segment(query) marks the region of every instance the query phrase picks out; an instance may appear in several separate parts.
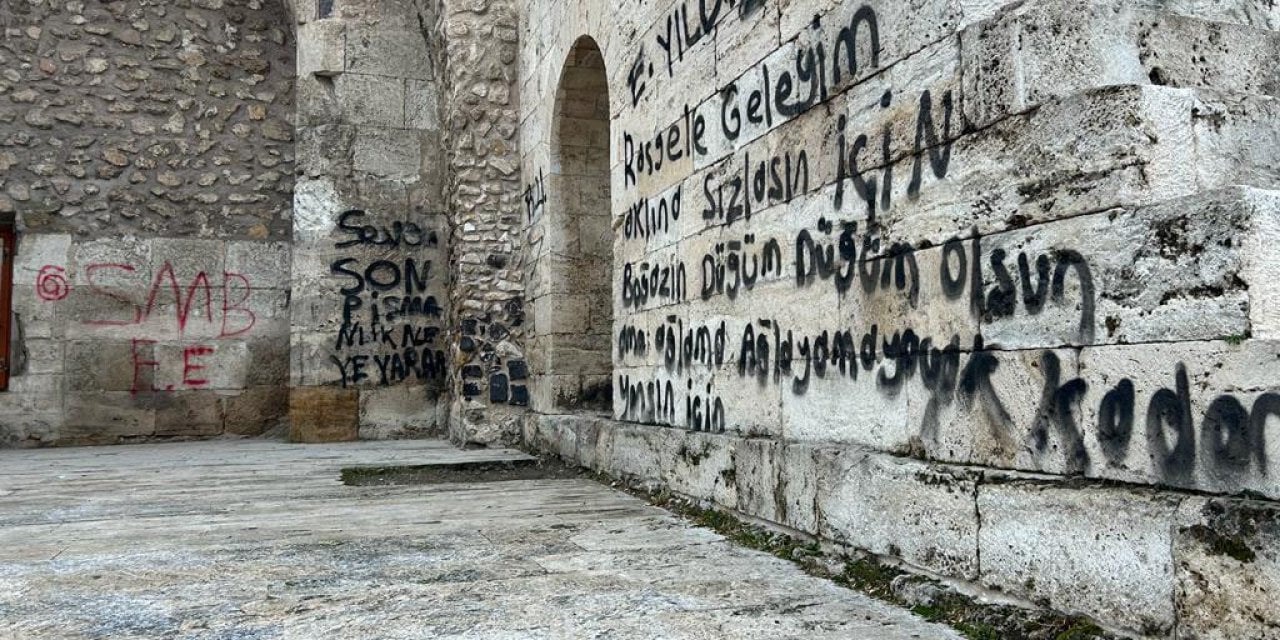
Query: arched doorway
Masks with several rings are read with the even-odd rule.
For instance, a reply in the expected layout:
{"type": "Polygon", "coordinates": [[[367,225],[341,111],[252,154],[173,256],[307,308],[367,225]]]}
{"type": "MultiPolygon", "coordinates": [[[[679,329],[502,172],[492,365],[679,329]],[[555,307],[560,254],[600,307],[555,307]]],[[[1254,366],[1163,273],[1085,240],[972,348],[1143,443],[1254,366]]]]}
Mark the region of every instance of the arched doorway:
{"type": "Polygon", "coordinates": [[[539,410],[552,413],[584,412],[609,413],[612,401],[612,347],[613,319],[612,273],[613,240],[609,174],[610,158],[609,102],[607,77],[602,54],[594,39],[584,36],[575,43],[566,59],[557,90],[551,136],[544,256],[540,262],[551,282],[550,291],[542,298],[535,326],[545,368],[534,382],[541,385],[539,410]]]}

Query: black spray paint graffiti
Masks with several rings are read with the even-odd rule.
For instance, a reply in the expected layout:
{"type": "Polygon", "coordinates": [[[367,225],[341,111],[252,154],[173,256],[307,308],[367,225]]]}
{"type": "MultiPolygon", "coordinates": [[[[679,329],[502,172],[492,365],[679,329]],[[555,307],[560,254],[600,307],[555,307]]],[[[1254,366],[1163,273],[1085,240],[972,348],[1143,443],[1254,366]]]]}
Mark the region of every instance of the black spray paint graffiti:
{"type": "Polygon", "coordinates": [[[644,198],[635,203],[624,212],[623,234],[626,240],[639,239],[647,239],[672,231],[680,218],[682,205],[682,186],[678,186],[669,194],[653,198],[644,198]]]}
{"type": "Polygon", "coordinates": [[[663,365],[668,372],[683,373],[686,368],[697,366],[705,368],[718,367],[724,364],[728,337],[726,323],[722,322],[717,326],[706,326],[690,327],[686,330],[683,319],[669,317],[666,324],[657,328],[654,335],[655,348],[662,355],[663,365]]]}
{"type": "Polygon", "coordinates": [[[704,157],[709,153],[704,139],[707,133],[706,117],[693,110],[686,104],[683,110],[683,116],[674,123],[658,130],[651,139],[639,139],[624,130],[622,134],[623,156],[624,188],[637,186],[639,176],[644,175],[652,176],[660,172],[664,166],[673,166],[685,157],[704,157]]]}
{"type": "Polygon", "coordinates": [[[431,261],[424,261],[420,266],[415,258],[405,258],[402,263],[385,260],[375,260],[360,270],[358,258],[343,258],[331,263],[331,274],[351,278],[354,283],[339,290],[344,295],[343,316],[344,324],[357,322],[358,314],[366,313],[372,326],[417,317],[440,318],[442,311],[435,297],[425,294],[432,266],[431,261]],[[361,295],[367,293],[367,299],[361,295]]]}
{"type": "Polygon", "coordinates": [[[643,358],[647,355],[650,345],[650,339],[648,333],[642,328],[626,325],[620,329],[617,341],[618,359],[624,359],[631,357],[643,358]]]}
{"type": "Polygon", "coordinates": [[[706,301],[715,295],[725,294],[732,300],[736,299],[740,291],[750,291],[760,282],[783,278],[784,268],[782,250],[777,240],[772,239],[757,245],[755,234],[746,234],[742,240],[731,240],[716,244],[712,252],[703,256],[701,266],[702,283],[701,298],[706,301]]]}
{"type": "MultiPolygon", "coordinates": [[[[759,384],[785,384],[797,397],[807,394],[813,378],[825,379],[831,376],[857,381],[861,375],[871,375],[878,390],[891,397],[898,396],[906,383],[923,374],[929,387],[940,381],[950,381],[949,392],[956,389],[960,352],[960,338],[955,336],[945,343],[936,343],[930,338],[920,338],[912,329],[881,335],[878,324],[863,332],[847,329],[824,330],[810,335],[798,335],[771,319],[759,319],[746,325],[739,343],[737,364],[739,376],[756,379],[759,384]]],[[[961,373],[965,384],[976,393],[983,391],[987,385],[984,379],[993,370],[978,362],[961,373]]],[[[980,337],[975,339],[974,348],[982,350],[983,344],[980,337]]]]}
{"type": "Polygon", "coordinates": [[[359,224],[367,214],[362,210],[347,210],[339,216],[338,229],[354,237],[335,243],[335,248],[346,248],[356,246],[376,246],[393,248],[402,247],[426,247],[438,245],[438,235],[433,231],[425,231],[418,224],[411,222],[394,221],[389,227],[381,227],[370,224],[359,224]]]}
{"type": "Polygon", "coordinates": [[[1066,471],[1071,474],[1081,474],[1088,468],[1089,458],[1076,409],[1087,390],[1087,383],[1078,377],[1065,384],[1061,384],[1061,361],[1053,351],[1042,351],[1040,358],[1040,367],[1044,382],[1042,394],[1030,436],[1034,450],[1038,455],[1043,455],[1049,450],[1052,437],[1056,437],[1064,454],[1066,471]]]}
{"type": "Polygon", "coordinates": [[[759,384],[785,384],[795,396],[806,396],[814,379],[844,379],[855,382],[865,375],[886,398],[898,397],[909,382],[918,379],[929,393],[920,435],[927,441],[937,440],[940,411],[958,398],[968,406],[980,403],[991,424],[1004,426],[1012,420],[990,381],[998,366],[995,356],[985,351],[981,336],[975,338],[971,355],[962,368],[960,341],[958,335],[945,342],[936,342],[930,337],[921,338],[912,329],[881,335],[878,324],[860,334],[848,329],[826,330],[815,334],[796,337],[791,330],[780,327],[776,321],[762,319],[744,329],[739,351],[738,372],[742,377],[754,377],[759,384]]]}
{"type": "MultiPolygon", "coordinates": [[[[334,343],[330,359],[339,369],[343,386],[370,384],[386,386],[412,379],[422,381],[443,379],[446,365],[443,351],[435,348],[440,331],[437,324],[443,312],[436,298],[427,292],[433,262],[412,257],[396,261],[380,259],[367,262],[357,257],[343,257],[331,263],[331,274],[349,281],[338,290],[343,299],[342,324],[334,343]]],[[[438,236],[411,222],[396,222],[387,227],[358,224],[366,212],[353,210],[340,215],[338,229],[351,237],[335,243],[335,248],[368,246],[410,249],[436,247],[438,236]]]]}
{"type": "Polygon", "coordinates": [[[1065,474],[1096,474],[1100,464],[1125,466],[1137,428],[1145,424],[1145,438],[1152,471],[1160,480],[1178,486],[1193,486],[1198,468],[1211,486],[1232,487],[1268,474],[1267,426],[1280,426],[1280,393],[1265,393],[1255,398],[1250,407],[1230,393],[1213,398],[1197,425],[1192,406],[1190,379],[1183,363],[1176,365],[1173,388],[1160,388],[1150,395],[1144,413],[1137,413],[1135,382],[1125,378],[1101,396],[1092,431],[1084,423],[1082,403],[1090,388],[1087,381],[1078,377],[1064,381],[1061,359],[1055,351],[1040,351],[1038,368],[1044,381],[1037,410],[1030,425],[1018,425],[992,379],[1002,366],[1001,350],[989,350],[979,335],[970,349],[962,351],[958,335],[939,343],[909,329],[881,335],[878,325],[860,335],[847,329],[799,335],[772,320],[762,319],[746,324],[737,347],[737,371],[742,378],[753,378],[761,385],[780,384],[795,396],[807,395],[814,379],[869,383],[885,398],[898,397],[909,382],[918,381],[928,394],[920,429],[921,441],[935,447],[942,437],[941,411],[952,404],[982,413],[995,441],[1008,450],[1024,445],[1039,460],[1059,451],[1065,474]],[[1091,458],[1087,434],[1092,433],[1104,461],[1091,458]]]}
{"type": "MultiPolygon", "coordinates": [[[[1198,438],[1191,397],[1191,385],[1185,363],[1176,364],[1173,388],[1160,388],[1150,395],[1144,415],[1145,437],[1151,466],[1157,478],[1178,486],[1193,486],[1197,468],[1203,469],[1206,480],[1213,486],[1234,487],[1248,478],[1268,475],[1266,432],[1270,420],[1280,420],[1280,394],[1266,392],[1254,399],[1251,410],[1235,395],[1225,394],[1214,398],[1200,420],[1198,438]]],[[[1045,380],[1040,406],[1030,436],[1035,453],[1044,455],[1055,437],[1064,454],[1067,473],[1087,474],[1096,463],[1089,455],[1079,407],[1089,384],[1079,377],[1060,385],[1060,366],[1056,354],[1043,351],[1040,364],[1045,380]]],[[[1125,465],[1137,423],[1135,382],[1126,378],[1104,394],[1097,411],[1096,439],[1107,465],[1125,465]]]]}
{"type": "Polygon", "coordinates": [[[643,43],[642,43],[633,62],[628,71],[627,82],[633,107],[637,106],[647,91],[648,85],[648,80],[654,76],[654,65],[647,59],[643,43]]]}
{"type": "MultiPolygon", "coordinates": [[[[749,130],[770,129],[810,109],[880,66],[879,22],[873,9],[865,5],[854,12],[849,21],[833,33],[821,33],[812,39],[820,44],[800,47],[794,61],[779,69],[762,62],[719,90],[718,97],[694,108],[684,104],[682,117],[648,137],[622,131],[624,189],[636,186],[641,175],[654,176],[688,156],[706,157],[708,153],[709,118],[719,118],[719,134],[730,146],[749,130]]],[[[642,50],[629,75],[635,100],[642,94],[642,80],[646,72],[651,76],[652,63],[644,62],[642,50]]],[[[929,119],[924,142],[927,148],[934,127],[929,119]]],[[[944,108],[950,113],[950,93],[944,98],[944,108]]],[[[822,22],[815,21],[814,30],[824,30],[822,22]]],[[[749,178],[741,185],[745,191],[749,178]]]]}
{"type": "MultiPolygon", "coordinates": [[[[871,143],[867,134],[858,134],[850,144],[847,131],[848,117],[841,115],[837,122],[837,174],[834,206],[838,211],[844,207],[847,180],[857,198],[866,204],[867,220],[874,221],[878,212],[890,209],[893,203],[895,155],[891,147],[892,133],[890,123],[884,126],[881,133],[878,155],[868,148],[871,143]],[[863,160],[863,155],[871,155],[871,160],[863,160]],[[863,169],[863,167],[880,167],[877,169],[863,169]]],[[[914,143],[911,151],[912,163],[911,175],[907,187],[907,197],[913,201],[919,198],[924,180],[924,159],[928,156],[929,170],[936,179],[944,179],[948,173],[954,136],[952,125],[954,106],[951,90],[944,92],[941,99],[941,132],[937,127],[934,112],[934,100],[930,91],[925,89],[921,94],[917,110],[914,143]]],[[[880,101],[880,109],[888,109],[892,104],[892,92],[885,92],[880,101]]]]}
{"type": "Polygon", "coordinates": [[[894,244],[881,256],[882,242],[877,233],[866,233],[859,244],[857,237],[857,223],[841,221],[839,238],[833,244],[830,239],[835,228],[833,223],[823,218],[817,222],[817,237],[807,229],[800,231],[794,244],[795,254],[793,265],[797,288],[807,288],[819,280],[831,282],[839,295],[846,295],[857,283],[864,294],[871,295],[881,291],[896,291],[905,295],[913,308],[919,304],[920,275],[915,252],[908,244],[894,244]]]}
{"type": "Polygon", "coordinates": [[[720,433],[725,432],[727,423],[724,401],[714,393],[712,384],[699,385],[696,391],[693,379],[685,379],[683,385],[671,380],[644,380],[627,374],[617,375],[615,404],[622,420],[668,426],[679,426],[690,430],[720,433]],[[683,394],[683,402],[677,397],[677,393],[683,394]]]}
{"type": "Polygon", "coordinates": [[[731,225],[738,219],[750,220],[753,211],[781,203],[789,203],[798,195],[809,192],[810,174],[808,154],[802,150],[795,154],[788,152],[763,159],[753,160],[749,152],[742,154],[742,163],[739,169],[733,161],[726,162],[726,175],[721,175],[717,172],[709,172],[703,179],[703,191],[707,203],[702,212],[703,220],[731,225]]]}
{"type": "MultiPolygon", "coordinates": [[[[805,112],[828,99],[832,88],[844,86],[846,72],[851,82],[869,68],[878,68],[880,48],[878,21],[874,10],[864,5],[855,12],[848,23],[833,38],[828,34],[821,34],[813,38],[818,43],[815,47],[798,44],[793,64],[771,69],[767,63],[763,63],[720,91],[720,115],[721,131],[727,141],[736,141],[742,133],[744,122],[772,128],[775,124],[805,112]],[[858,34],[866,34],[870,41],[865,48],[871,55],[870,65],[859,65],[858,54],[861,47],[858,34]],[[832,43],[830,59],[827,43],[829,37],[832,43]],[[739,88],[749,83],[755,88],[739,88]],[[845,65],[840,64],[842,51],[845,65]]],[[[821,31],[823,23],[815,20],[812,29],[821,31]]]]}
{"type": "Polygon", "coordinates": [[[524,189],[523,196],[527,218],[531,222],[542,211],[547,201],[547,195],[543,173],[540,168],[537,177],[524,189]]]}
{"type": "Polygon", "coordinates": [[[687,270],[683,262],[673,257],[665,260],[645,261],[638,263],[628,262],[624,264],[622,287],[622,300],[624,308],[640,308],[646,306],[651,300],[664,304],[678,303],[688,299],[688,281],[687,270]]]}
{"type": "MultiPolygon", "coordinates": [[[[801,290],[826,282],[842,297],[855,290],[866,296],[881,294],[901,295],[912,308],[920,308],[922,281],[929,274],[922,273],[917,253],[938,250],[932,247],[917,249],[901,242],[885,246],[877,224],[860,236],[857,222],[819,219],[813,229],[801,229],[787,250],[777,239],[761,240],[753,234],[745,234],[742,241],[732,240],[714,245],[713,251],[701,257],[701,300],[723,294],[734,300],[761,282],[790,277],[801,290]],[[784,263],[784,250],[794,257],[784,263]]],[[[1081,344],[1091,344],[1095,336],[1095,287],[1091,268],[1082,254],[1071,249],[1052,249],[1041,255],[1019,252],[1016,276],[1009,268],[1007,251],[997,248],[986,257],[976,236],[966,241],[954,238],[943,244],[936,279],[946,299],[957,300],[969,295],[971,316],[989,324],[1014,315],[1020,303],[1032,317],[1044,313],[1049,303],[1060,309],[1079,308],[1080,318],[1075,338],[1081,344]],[[988,289],[984,280],[984,262],[989,266],[995,284],[988,289]]]]}
{"type": "MultiPolygon", "coordinates": [[[[1253,474],[1266,475],[1268,470],[1266,430],[1271,419],[1280,420],[1280,394],[1266,393],[1257,397],[1250,410],[1234,395],[1220,395],[1210,404],[1201,421],[1199,442],[1197,446],[1190,396],[1190,382],[1184,365],[1180,363],[1175,370],[1175,389],[1161,388],[1150,397],[1145,416],[1146,437],[1152,461],[1161,477],[1180,484],[1188,483],[1200,463],[1210,478],[1219,483],[1237,482],[1253,474]]],[[[1103,403],[1111,405],[1098,413],[1107,415],[1106,431],[1109,439],[1107,450],[1117,453],[1126,449],[1134,421],[1133,398],[1120,391],[1116,395],[1108,394],[1103,403]]],[[[1132,389],[1132,381],[1125,381],[1127,388],[1132,389]]]]}
{"type": "Polygon", "coordinates": [[[1043,254],[1035,258],[1035,285],[1032,284],[1032,270],[1030,257],[1024,252],[1020,253],[1017,260],[1018,279],[1016,283],[1005,261],[1007,254],[1003,249],[994,249],[990,257],[990,265],[998,285],[987,294],[984,306],[987,321],[1012,316],[1016,310],[1021,289],[1021,301],[1029,314],[1035,316],[1042,312],[1051,289],[1052,300],[1059,305],[1065,301],[1067,286],[1067,276],[1072,273],[1081,293],[1081,319],[1077,338],[1085,344],[1092,342],[1095,334],[1094,318],[1095,314],[1094,285],[1091,270],[1085,258],[1078,252],[1071,250],[1056,250],[1051,257],[1043,254]]]}
{"type": "MultiPolygon", "coordinates": [[[[835,83],[841,83],[841,65],[828,68],[825,44],[820,44],[815,48],[806,47],[797,53],[794,69],[771,70],[768,64],[762,63],[757,69],[759,76],[759,85],[749,89],[739,89],[740,81],[731,83],[720,91],[720,130],[726,141],[733,142],[742,137],[745,125],[763,125],[766,129],[807,111],[815,105],[828,99],[828,76],[835,83]]],[[[802,150],[794,154],[789,152],[752,164],[748,154],[744,154],[744,168],[741,176],[729,179],[727,184],[713,186],[714,175],[708,175],[703,183],[708,204],[703,217],[709,220],[723,220],[728,225],[741,216],[749,219],[753,203],[758,207],[766,203],[789,202],[798,194],[808,192],[809,172],[807,152],[802,150]]],[[[865,8],[855,14],[851,24],[842,30],[836,39],[835,54],[845,48],[848,73],[854,77],[858,74],[857,37],[860,27],[864,25],[873,42],[873,66],[878,66],[878,29],[873,11],[865,8]]],[[[950,120],[950,97],[949,93],[946,102],[950,120]]]]}
{"type": "Polygon", "coordinates": [[[690,1],[681,0],[666,17],[664,30],[660,30],[656,37],[656,41],[664,53],[668,77],[674,77],[674,65],[683,59],[686,52],[692,50],[704,37],[713,38],[720,22],[722,11],[737,8],[739,17],[745,19],[756,14],[765,4],[765,0],[698,0],[696,17],[691,28],[690,17],[690,1]]]}
{"type": "MultiPolygon", "coordinates": [[[[675,6],[665,18],[665,28],[659,29],[655,35],[656,44],[663,53],[668,79],[674,77],[676,64],[684,60],[684,55],[705,38],[712,39],[720,25],[722,17],[736,8],[739,18],[744,20],[759,14],[758,10],[766,4],[766,0],[697,0],[697,11],[691,14],[689,1],[685,0],[675,6]]],[[[642,42],[636,56],[628,71],[627,83],[634,108],[645,95],[650,81],[655,81],[655,66],[646,56],[644,44],[642,42]]]]}

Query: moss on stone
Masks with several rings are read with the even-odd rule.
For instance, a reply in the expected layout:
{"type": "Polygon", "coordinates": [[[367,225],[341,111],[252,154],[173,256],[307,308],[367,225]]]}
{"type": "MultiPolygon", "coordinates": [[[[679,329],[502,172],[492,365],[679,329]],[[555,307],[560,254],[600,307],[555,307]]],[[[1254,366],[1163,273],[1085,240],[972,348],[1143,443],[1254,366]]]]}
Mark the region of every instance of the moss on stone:
{"type": "Polygon", "coordinates": [[[795,536],[744,521],[727,510],[706,506],[702,503],[674,494],[667,489],[652,490],[630,486],[625,482],[598,473],[593,475],[597,481],[624,489],[699,525],[713,530],[740,545],[796,562],[806,572],[898,606],[906,607],[927,620],[951,626],[970,640],[1114,640],[1117,636],[1109,635],[1089,620],[1044,609],[1027,609],[1013,606],[984,604],[971,597],[948,588],[924,576],[917,576],[870,555],[834,557],[823,550],[819,541],[795,536]],[[932,583],[938,595],[927,602],[911,602],[894,588],[907,575],[913,583],[932,583]]]}
{"type": "Polygon", "coordinates": [[[1188,530],[1189,534],[1204,545],[1210,554],[1230,557],[1242,563],[1250,563],[1256,560],[1256,554],[1241,537],[1225,535],[1205,525],[1195,525],[1188,530]]]}

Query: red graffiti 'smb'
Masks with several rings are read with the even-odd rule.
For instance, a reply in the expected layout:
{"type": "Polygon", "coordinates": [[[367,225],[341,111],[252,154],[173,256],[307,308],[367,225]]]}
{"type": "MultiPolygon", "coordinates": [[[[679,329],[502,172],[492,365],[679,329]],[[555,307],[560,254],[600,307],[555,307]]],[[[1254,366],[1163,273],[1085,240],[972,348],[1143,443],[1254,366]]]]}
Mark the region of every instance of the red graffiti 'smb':
{"type": "Polygon", "coordinates": [[[241,273],[223,272],[220,286],[214,287],[205,271],[197,272],[185,286],[181,285],[172,264],[166,261],[156,273],[150,284],[145,300],[137,300],[116,288],[103,283],[103,277],[113,273],[117,276],[136,273],[135,266],[118,263],[96,263],[85,266],[85,276],[92,294],[110,300],[117,307],[121,302],[131,311],[118,318],[99,318],[84,320],[85,324],[103,326],[124,326],[140,324],[151,318],[156,309],[168,299],[172,300],[177,328],[184,332],[192,316],[193,309],[209,323],[219,322],[219,338],[235,337],[249,332],[256,323],[257,317],[248,304],[252,292],[249,278],[241,273]],[[219,301],[220,315],[215,316],[215,299],[219,301]]]}

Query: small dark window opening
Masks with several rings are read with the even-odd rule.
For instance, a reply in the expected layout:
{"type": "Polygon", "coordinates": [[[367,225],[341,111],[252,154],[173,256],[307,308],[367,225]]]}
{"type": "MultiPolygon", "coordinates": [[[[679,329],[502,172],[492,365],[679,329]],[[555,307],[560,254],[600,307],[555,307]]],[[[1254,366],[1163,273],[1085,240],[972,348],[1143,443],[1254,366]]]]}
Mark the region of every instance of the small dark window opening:
{"type": "Polygon", "coordinates": [[[11,359],[11,334],[13,274],[13,261],[15,246],[15,236],[13,224],[9,222],[0,222],[0,391],[7,391],[9,387],[11,359]]]}

